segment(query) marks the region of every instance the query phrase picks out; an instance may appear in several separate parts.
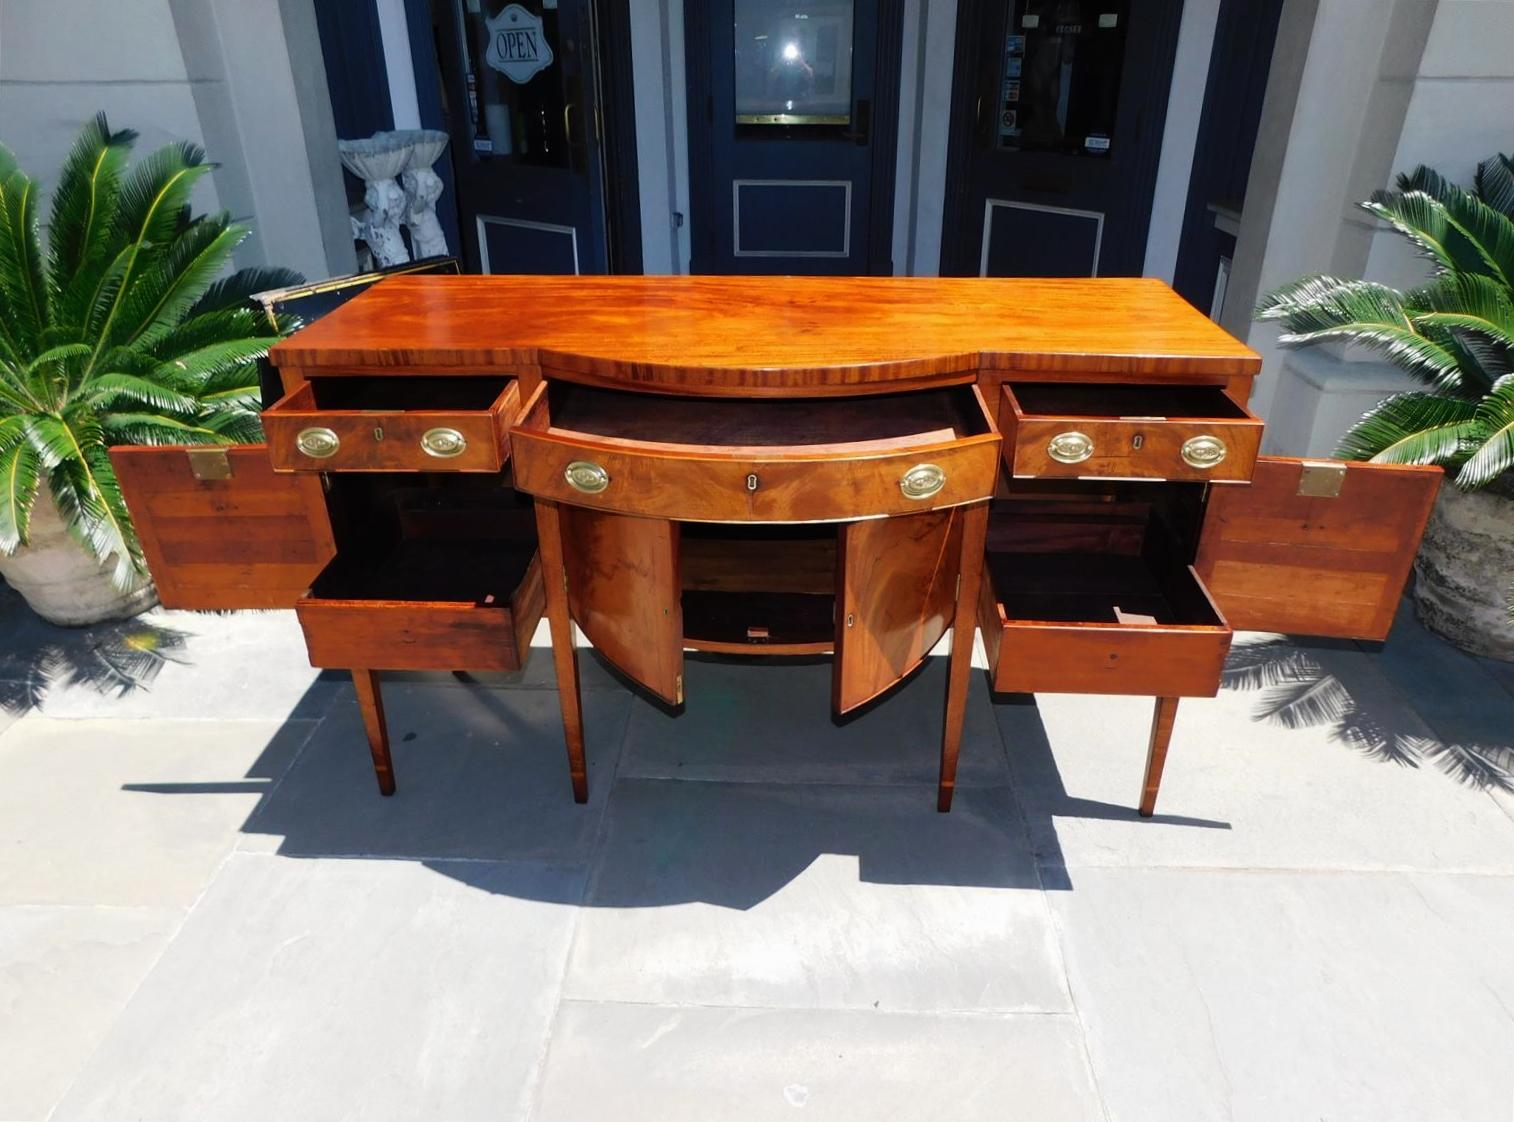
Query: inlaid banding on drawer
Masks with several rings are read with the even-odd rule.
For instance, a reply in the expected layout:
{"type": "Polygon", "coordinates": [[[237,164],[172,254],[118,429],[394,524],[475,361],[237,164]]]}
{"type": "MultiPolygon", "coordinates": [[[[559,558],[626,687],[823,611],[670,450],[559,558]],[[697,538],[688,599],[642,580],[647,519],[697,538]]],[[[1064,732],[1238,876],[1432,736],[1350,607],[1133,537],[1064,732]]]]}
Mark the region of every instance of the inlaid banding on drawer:
{"type": "Polygon", "coordinates": [[[515,378],[504,375],[405,378],[336,377],[301,384],[261,415],[275,471],[312,471],[375,472],[420,471],[498,472],[509,457],[508,429],[519,413],[519,392],[515,378]]]}
{"type": "Polygon", "coordinates": [[[960,386],[913,393],[805,400],[739,399],[705,400],[618,391],[554,382],[539,388],[512,436],[515,485],[539,497],[620,513],[701,522],[776,522],[839,521],[909,513],[982,501],[992,496],[997,474],[999,437],[976,386],[960,386]]]}
{"type": "Polygon", "coordinates": [[[1182,480],[1245,481],[1251,477],[1260,444],[1262,421],[1232,399],[1221,386],[1137,385],[1005,382],[1002,386],[998,422],[1004,437],[1004,458],[1013,476],[1020,478],[1144,478],[1182,480]]]}

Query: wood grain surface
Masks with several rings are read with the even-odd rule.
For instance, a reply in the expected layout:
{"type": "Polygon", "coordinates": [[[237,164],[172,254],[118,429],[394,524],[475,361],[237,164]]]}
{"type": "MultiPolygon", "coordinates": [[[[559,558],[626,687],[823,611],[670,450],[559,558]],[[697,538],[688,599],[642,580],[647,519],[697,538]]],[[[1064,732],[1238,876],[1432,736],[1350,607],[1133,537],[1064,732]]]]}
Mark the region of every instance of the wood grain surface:
{"type": "Polygon", "coordinates": [[[514,371],[538,367],[549,377],[678,392],[751,396],[872,392],[975,379],[979,370],[1098,373],[1155,380],[1224,379],[1255,374],[1260,358],[1158,280],[1129,278],[1057,279],[918,278],[574,277],[391,277],[274,347],[273,361],[305,378],[327,367],[334,373],[392,368],[514,371]]]}
{"type": "Polygon", "coordinates": [[[265,444],[224,448],[229,477],[205,481],[194,477],[187,448],[126,446],[110,449],[110,456],[164,607],[203,610],[292,607],[336,553],[331,526],[319,477],[275,474],[265,444]]]}
{"type": "Polygon", "coordinates": [[[1250,485],[1211,487],[1195,569],[1235,628],[1331,637],[1382,640],[1388,634],[1444,472],[1439,467],[1348,463],[1338,497],[1311,497],[1298,494],[1305,460],[1261,457],[1250,485]]]}
{"type": "Polygon", "coordinates": [[[959,511],[950,510],[845,524],[840,531],[840,564],[837,589],[836,657],[833,669],[833,711],[842,715],[882,694],[914,670],[950,626],[961,559],[962,518],[959,511]]]}

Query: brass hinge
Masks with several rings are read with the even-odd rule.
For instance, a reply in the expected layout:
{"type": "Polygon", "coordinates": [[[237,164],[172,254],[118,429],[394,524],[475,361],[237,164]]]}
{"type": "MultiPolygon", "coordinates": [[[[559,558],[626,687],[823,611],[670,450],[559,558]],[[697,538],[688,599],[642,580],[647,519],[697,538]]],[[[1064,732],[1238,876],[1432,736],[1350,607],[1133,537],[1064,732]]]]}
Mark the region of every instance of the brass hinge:
{"type": "Polygon", "coordinates": [[[1347,470],[1347,463],[1340,461],[1306,461],[1302,462],[1297,494],[1303,497],[1333,498],[1339,496],[1343,485],[1347,470]]]}
{"type": "Polygon", "coordinates": [[[199,447],[186,450],[192,476],[199,481],[212,481],[230,479],[232,474],[226,450],[220,447],[199,447]]]}
{"type": "Polygon", "coordinates": [[[959,572],[956,576],[954,596],[954,602],[960,600],[961,584],[961,573],[959,572]]]}
{"type": "Polygon", "coordinates": [[[684,704],[684,682],[683,675],[679,674],[675,679],[675,698],[677,704],[684,704]]]}

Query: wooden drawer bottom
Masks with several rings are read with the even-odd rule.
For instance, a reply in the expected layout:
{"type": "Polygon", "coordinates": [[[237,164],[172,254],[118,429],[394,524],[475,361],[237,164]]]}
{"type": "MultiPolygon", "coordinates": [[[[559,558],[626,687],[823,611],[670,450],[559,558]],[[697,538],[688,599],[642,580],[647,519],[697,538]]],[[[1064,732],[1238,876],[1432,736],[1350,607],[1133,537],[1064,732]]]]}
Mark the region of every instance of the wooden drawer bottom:
{"type": "Polygon", "coordinates": [[[1233,634],[1195,573],[1149,539],[1141,552],[988,552],[979,614],[996,690],[1006,692],[1049,692],[1184,696],[1214,696],[1233,634]]]}
{"type": "Polygon", "coordinates": [[[462,550],[437,543],[408,541],[375,566],[334,561],[295,608],[305,635],[312,665],[327,668],[363,668],[381,670],[516,670],[524,664],[535,627],[543,614],[544,602],[540,565],[532,543],[473,543],[495,548],[462,550]],[[481,591],[471,599],[440,599],[421,574],[440,571],[464,575],[453,595],[462,597],[468,571],[486,576],[481,587],[497,586],[502,592],[481,591]]]}

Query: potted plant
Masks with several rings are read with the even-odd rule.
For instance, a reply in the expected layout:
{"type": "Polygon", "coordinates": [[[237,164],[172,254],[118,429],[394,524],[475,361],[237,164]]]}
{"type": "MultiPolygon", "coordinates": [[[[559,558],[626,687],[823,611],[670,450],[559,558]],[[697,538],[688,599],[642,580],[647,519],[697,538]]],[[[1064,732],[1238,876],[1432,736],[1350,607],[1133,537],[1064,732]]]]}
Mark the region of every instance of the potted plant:
{"type": "Polygon", "coordinates": [[[248,268],[223,276],[234,248],[249,232],[225,213],[192,217],[189,202],[193,186],[212,166],[194,143],[174,143],[127,167],[135,133],[110,130],[103,113],[85,126],[66,159],[53,195],[45,245],[38,229],[38,183],[19,170],[12,152],[0,145],[0,573],[40,615],[56,623],[75,625],[130,616],[155,602],[139,546],[105,449],[114,444],[238,443],[260,439],[257,360],[279,331],[246,303],[252,293],[300,279],[285,269],[248,268]]]}
{"type": "Polygon", "coordinates": [[[1354,460],[1442,465],[1455,485],[1442,488],[1416,563],[1415,604],[1424,625],[1471,653],[1514,661],[1514,369],[1514,159],[1500,154],[1479,165],[1472,191],[1453,184],[1425,166],[1398,178],[1396,192],[1378,191],[1362,206],[1411,241],[1433,266],[1432,280],[1407,292],[1363,280],[1311,275],[1273,291],[1258,306],[1258,318],[1283,322],[1282,344],[1302,346],[1337,339],[1373,349],[1428,388],[1389,396],[1362,417],[1342,439],[1337,454],[1354,460]]]}

